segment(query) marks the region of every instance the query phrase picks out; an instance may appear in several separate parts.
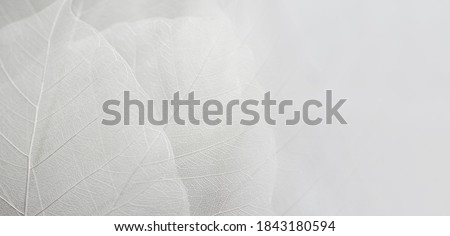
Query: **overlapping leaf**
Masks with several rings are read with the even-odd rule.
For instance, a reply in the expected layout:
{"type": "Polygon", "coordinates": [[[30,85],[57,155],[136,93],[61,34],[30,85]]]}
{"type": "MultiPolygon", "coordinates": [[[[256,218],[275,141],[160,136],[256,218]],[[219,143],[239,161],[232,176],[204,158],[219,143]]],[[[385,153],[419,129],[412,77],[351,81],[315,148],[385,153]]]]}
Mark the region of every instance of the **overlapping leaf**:
{"type": "Polygon", "coordinates": [[[189,210],[185,189],[177,173],[170,144],[162,130],[146,126],[105,126],[100,123],[103,116],[101,105],[105,100],[117,98],[125,89],[144,99],[144,93],[135,79],[128,65],[114,49],[92,28],[74,17],[70,9],[70,2],[58,1],[36,15],[6,26],[0,30],[1,45],[0,102],[0,170],[0,210],[1,214],[50,215],[157,214],[187,214],[189,210]]]}

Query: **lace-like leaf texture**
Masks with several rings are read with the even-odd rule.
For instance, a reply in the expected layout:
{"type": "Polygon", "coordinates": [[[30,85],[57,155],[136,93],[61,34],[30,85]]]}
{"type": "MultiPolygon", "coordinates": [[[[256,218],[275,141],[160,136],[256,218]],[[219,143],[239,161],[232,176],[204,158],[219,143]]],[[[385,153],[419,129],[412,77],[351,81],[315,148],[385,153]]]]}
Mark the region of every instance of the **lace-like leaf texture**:
{"type": "Polygon", "coordinates": [[[2,28],[0,32],[1,43],[0,98],[0,208],[1,215],[98,215],[189,214],[189,207],[184,186],[179,179],[173,158],[172,150],[164,132],[153,127],[143,126],[101,126],[102,112],[101,105],[105,100],[118,97],[126,89],[143,99],[144,93],[134,78],[128,65],[106,41],[89,26],[75,18],[70,10],[70,2],[58,1],[42,11],[30,17],[2,28]]]}
{"type": "MultiPolygon", "coordinates": [[[[256,74],[252,55],[234,35],[231,25],[223,18],[184,17],[171,20],[158,18],[111,27],[100,35],[87,24],[76,19],[70,11],[70,3],[57,2],[38,14],[1,29],[1,107],[4,111],[0,117],[2,177],[0,181],[0,213],[5,214],[50,215],[145,215],[187,215],[270,214],[275,172],[274,140],[270,129],[262,126],[247,127],[239,125],[199,126],[168,125],[163,127],[141,126],[104,126],[100,124],[102,118],[101,105],[106,99],[119,98],[124,90],[130,90],[134,99],[169,99],[171,94],[179,90],[183,97],[192,90],[202,99],[216,99],[226,102],[231,99],[260,97],[262,93],[256,86],[250,85],[256,74]]],[[[234,116],[238,121],[243,115],[238,112],[234,116]]],[[[196,117],[202,117],[201,111],[196,111],[196,117]]]]}
{"type": "MultiPolygon", "coordinates": [[[[173,19],[153,18],[132,23],[126,23],[115,25],[102,33],[129,64],[142,88],[155,100],[169,99],[173,93],[179,91],[182,97],[187,97],[188,92],[195,91],[196,97],[204,102],[208,99],[220,100],[225,105],[232,99],[253,99],[264,96],[258,86],[253,84],[257,71],[252,53],[235,34],[231,23],[226,17],[218,15],[213,17],[181,17],[173,19]]],[[[233,112],[234,125],[225,125],[225,118],[220,125],[210,126],[205,124],[184,126],[169,124],[164,129],[174,149],[175,161],[181,178],[186,188],[190,204],[190,213],[194,215],[253,215],[270,214],[275,174],[275,146],[273,136],[270,128],[258,125],[248,127],[239,124],[239,119],[247,117],[235,108],[233,112]]],[[[197,109],[194,115],[198,118],[203,116],[201,109],[197,109]]],[[[188,111],[182,110],[185,118],[188,111]]]]}

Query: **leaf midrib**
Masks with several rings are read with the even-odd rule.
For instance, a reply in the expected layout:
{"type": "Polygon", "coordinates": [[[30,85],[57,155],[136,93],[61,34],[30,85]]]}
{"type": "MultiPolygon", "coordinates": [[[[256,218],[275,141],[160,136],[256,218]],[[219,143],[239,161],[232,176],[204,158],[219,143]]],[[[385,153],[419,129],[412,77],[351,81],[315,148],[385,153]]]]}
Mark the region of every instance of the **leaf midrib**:
{"type": "Polygon", "coordinates": [[[45,60],[44,67],[41,80],[41,84],[38,101],[36,105],[35,120],[34,118],[33,130],[31,138],[27,164],[27,174],[25,187],[24,210],[24,216],[28,215],[28,200],[30,180],[31,164],[31,156],[33,149],[37,125],[39,110],[43,92],[45,77],[46,76],[49,57],[50,52],[51,40],[53,36],[57,21],[60,17],[62,10],[66,3],[66,0],[64,0],[61,4],[60,8],[58,10],[50,31],[47,44],[47,48],[45,60]]]}

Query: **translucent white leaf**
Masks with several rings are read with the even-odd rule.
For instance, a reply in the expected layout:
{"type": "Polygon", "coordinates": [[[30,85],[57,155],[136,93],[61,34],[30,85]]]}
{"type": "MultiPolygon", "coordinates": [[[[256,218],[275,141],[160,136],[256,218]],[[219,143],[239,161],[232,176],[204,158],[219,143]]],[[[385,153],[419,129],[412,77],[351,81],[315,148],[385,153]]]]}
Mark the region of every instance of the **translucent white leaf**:
{"type": "Polygon", "coordinates": [[[5,214],[44,215],[163,214],[187,214],[189,208],[184,187],[178,176],[173,157],[172,149],[163,131],[149,126],[107,126],[100,124],[103,117],[102,105],[105,100],[117,98],[126,90],[133,91],[135,95],[145,99],[144,93],[136,81],[127,64],[109,44],[89,26],[74,17],[70,9],[70,2],[58,1],[39,13],[0,29],[1,70],[0,75],[0,170],[0,213],[5,214]]]}
{"type": "MultiPolygon", "coordinates": [[[[171,99],[173,94],[178,91],[184,99],[190,91],[194,91],[196,96],[204,101],[208,99],[216,99],[222,101],[225,106],[230,99],[258,98],[263,96],[259,89],[249,85],[257,71],[252,53],[246,49],[234,34],[233,28],[227,19],[220,15],[213,17],[181,17],[174,19],[160,18],[147,20],[126,24],[120,24],[105,31],[104,35],[125,59],[133,69],[137,79],[148,94],[159,104],[162,99],[171,99]]],[[[244,115],[235,109],[234,118],[234,125],[225,125],[225,119],[219,126],[210,126],[203,123],[199,125],[183,125],[170,124],[164,127],[174,149],[175,160],[182,180],[188,191],[191,214],[195,215],[232,214],[267,214],[271,212],[271,204],[276,165],[275,156],[275,145],[270,128],[259,126],[245,127],[236,122],[244,115]]],[[[203,116],[201,110],[196,110],[196,118],[203,116]]],[[[184,117],[187,117],[187,111],[183,111],[184,117]]]]}

